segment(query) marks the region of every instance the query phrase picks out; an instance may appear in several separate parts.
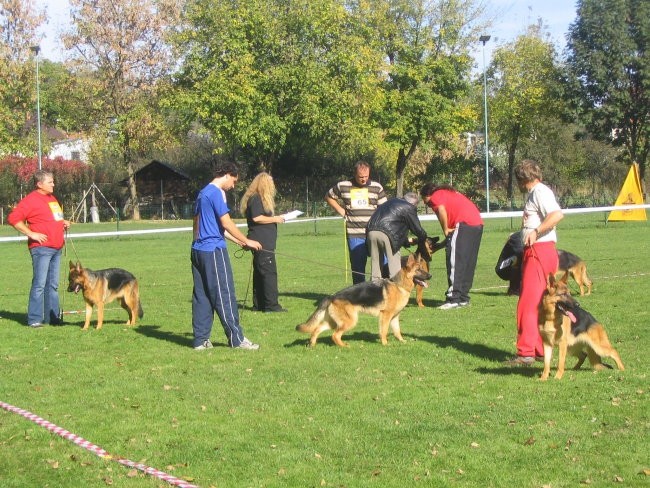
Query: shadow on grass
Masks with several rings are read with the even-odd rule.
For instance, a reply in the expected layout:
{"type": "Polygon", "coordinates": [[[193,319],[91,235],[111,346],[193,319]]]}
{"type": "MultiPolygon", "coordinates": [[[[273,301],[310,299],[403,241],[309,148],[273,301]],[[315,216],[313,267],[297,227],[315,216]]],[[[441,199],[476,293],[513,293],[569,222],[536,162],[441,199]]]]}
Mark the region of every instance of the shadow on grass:
{"type": "MultiPolygon", "coordinates": [[[[163,330],[158,326],[154,325],[152,326],[146,325],[148,326],[137,326],[134,330],[138,333],[148,337],[169,342],[186,347],[193,347],[193,340],[191,332],[179,334],[163,330]]],[[[216,348],[223,344],[213,343],[216,348]]]]}
{"type": "Polygon", "coordinates": [[[280,297],[284,296],[287,297],[291,297],[303,299],[308,300],[312,300],[314,304],[314,307],[318,305],[324,298],[330,296],[330,294],[318,293],[306,292],[308,293],[299,293],[284,292],[280,293],[280,297]]]}
{"type": "MultiPolygon", "coordinates": [[[[368,343],[379,343],[379,335],[364,331],[354,332],[355,333],[345,334],[341,339],[353,348],[355,343],[363,342],[368,343]]],[[[331,335],[326,332],[319,336],[316,347],[321,346],[337,347],[332,340],[331,335]]],[[[284,344],[286,348],[299,346],[302,347],[309,347],[309,341],[310,335],[304,334],[305,339],[295,339],[292,343],[284,344]]]]}
{"type": "Polygon", "coordinates": [[[458,339],[460,338],[449,336],[445,337],[441,336],[417,336],[410,334],[403,334],[421,341],[429,342],[436,345],[441,348],[452,348],[462,352],[479,358],[502,362],[512,357],[512,353],[507,351],[490,347],[483,344],[471,343],[458,339]]]}
{"type": "Polygon", "coordinates": [[[502,290],[480,290],[476,291],[472,290],[471,293],[473,295],[479,295],[491,297],[508,297],[507,292],[506,292],[502,290]]]}
{"type": "MultiPolygon", "coordinates": [[[[25,326],[26,322],[27,314],[22,312],[20,313],[4,310],[0,310],[0,319],[2,319],[14,322],[21,326],[25,326]]],[[[51,326],[60,327],[72,325],[78,325],[70,323],[64,316],[63,322],[61,323],[51,324],[51,326]]],[[[83,319],[79,324],[80,328],[83,324],[83,319]]]]}
{"type": "Polygon", "coordinates": [[[498,367],[492,368],[486,367],[476,368],[474,371],[480,374],[505,376],[508,375],[517,375],[534,378],[540,376],[542,368],[541,367],[527,366],[507,366],[499,365],[498,367]]]}
{"type": "Polygon", "coordinates": [[[24,312],[19,313],[11,311],[5,310],[0,310],[0,319],[12,321],[17,323],[20,325],[25,325],[26,313],[24,312]]]}

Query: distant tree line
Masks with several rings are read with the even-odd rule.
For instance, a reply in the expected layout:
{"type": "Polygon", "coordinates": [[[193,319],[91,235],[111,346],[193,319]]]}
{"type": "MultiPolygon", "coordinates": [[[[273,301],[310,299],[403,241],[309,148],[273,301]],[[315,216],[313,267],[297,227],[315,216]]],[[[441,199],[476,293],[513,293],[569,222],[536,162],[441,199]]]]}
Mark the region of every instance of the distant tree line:
{"type": "MultiPolygon", "coordinates": [[[[483,74],[474,72],[470,49],[491,23],[485,1],[372,0],[185,0],[70,0],[72,25],[62,36],[68,55],[66,63],[40,60],[40,105],[42,125],[92,139],[88,179],[98,179],[118,197],[118,182],[127,181],[127,198],[138,203],[135,171],[155,158],[181,168],[191,177],[194,191],[209,179],[212,166],[221,159],[238,161],[244,170],[244,181],[262,169],[273,173],[283,197],[291,200],[298,195],[321,201],[325,189],[339,178],[348,176],[353,163],[362,158],[373,164],[373,176],[397,196],[428,181],[453,184],[485,208],[485,155],[483,115],[483,74]]],[[[570,26],[566,53],[557,54],[540,19],[513,41],[497,46],[487,70],[487,91],[491,208],[508,208],[519,204],[511,170],[519,159],[531,157],[541,161],[547,179],[567,204],[591,204],[616,195],[630,163],[638,162],[644,183],[650,140],[650,68],[646,49],[650,33],[650,3],[644,0],[579,0],[576,21],[570,26]]],[[[36,154],[34,58],[38,26],[46,21],[46,13],[34,10],[33,3],[0,0],[0,159],[36,154]]],[[[8,202],[16,193],[0,167],[0,201],[8,202]]],[[[43,133],[42,146],[46,152],[53,141],[43,133]]],[[[132,218],[139,219],[139,206],[134,204],[132,218]]]]}

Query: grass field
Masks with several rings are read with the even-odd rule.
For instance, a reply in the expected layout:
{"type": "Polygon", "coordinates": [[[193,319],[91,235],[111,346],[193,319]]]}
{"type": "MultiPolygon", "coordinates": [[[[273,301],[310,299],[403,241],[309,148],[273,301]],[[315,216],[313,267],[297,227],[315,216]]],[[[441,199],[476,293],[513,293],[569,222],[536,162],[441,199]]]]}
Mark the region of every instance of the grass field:
{"type": "MultiPolygon", "coordinates": [[[[305,348],[308,337],[296,332],[294,326],[309,316],[321,297],[346,286],[341,221],[281,225],[278,249],[281,301],[288,314],[266,314],[250,311],[251,254],[230,252],[246,335],[262,345],[258,352],[229,350],[218,320],[213,330],[214,350],[194,351],[191,347],[190,232],[73,240],[62,263],[79,258],[89,268],[124,267],[138,276],[145,315],[136,328],[125,328],[126,313],[112,304],[102,330],[80,331],[84,315],[66,315],[66,326],[31,330],[23,326],[32,268],[24,242],[0,243],[3,259],[0,276],[0,401],[25,409],[119,456],[140,462],[202,487],[393,487],[416,486],[505,487],[648,486],[650,466],[648,388],[649,360],[650,228],[647,222],[605,224],[603,214],[566,216],[559,229],[560,246],[585,258],[594,286],[593,294],[578,300],[604,324],[627,369],[594,373],[587,364],[582,371],[569,370],[562,381],[539,382],[541,363],[531,368],[509,369],[500,364],[515,352],[515,297],[505,296],[506,284],[494,274],[494,265],[509,231],[518,224],[508,219],[487,220],[470,307],[443,312],[433,308],[442,302],[446,285],[443,254],[433,256],[431,287],[425,291],[425,309],[417,309],[413,299],[400,318],[407,343],[399,344],[390,335],[386,348],[378,342],[376,318],[365,316],[346,338],[351,348],[339,349],[325,332],[314,349],[305,348]]],[[[0,487],[164,487],[168,483],[93,454],[14,413],[0,410],[0,487]]],[[[64,310],[83,309],[82,297],[67,293],[61,295],[64,310]]],[[[173,226],[189,226],[189,222],[120,224],[121,229],[173,226]]],[[[72,233],[115,229],[115,224],[75,225],[72,233]]],[[[431,236],[440,234],[437,222],[424,223],[431,236]]],[[[5,225],[0,235],[16,235],[5,225]]]]}

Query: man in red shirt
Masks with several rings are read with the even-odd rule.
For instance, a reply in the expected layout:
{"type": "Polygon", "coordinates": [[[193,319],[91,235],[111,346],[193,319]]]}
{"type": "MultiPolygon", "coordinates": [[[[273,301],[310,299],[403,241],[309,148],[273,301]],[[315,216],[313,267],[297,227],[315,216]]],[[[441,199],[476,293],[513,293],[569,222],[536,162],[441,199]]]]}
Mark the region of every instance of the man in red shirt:
{"type": "Polygon", "coordinates": [[[33,276],[28,305],[27,325],[31,327],[40,327],[44,324],[56,325],[60,323],[60,314],[58,292],[61,250],[64,244],[64,231],[69,228],[70,222],[64,219],[61,206],[53,195],[54,187],[54,180],[52,172],[39,170],[33,175],[36,189],[23,198],[8,216],[7,220],[15,229],[28,237],[28,247],[32,258],[33,276]]]}
{"type": "Polygon", "coordinates": [[[437,186],[432,183],[428,183],[421,189],[420,194],[425,204],[432,208],[439,220],[443,233],[446,237],[446,263],[449,287],[446,293],[446,302],[438,308],[444,310],[461,307],[469,305],[469,292],[472,286],[483,229],[483,223],[479,210],[473,202],[450,186],[446,185],[437,186]]]}

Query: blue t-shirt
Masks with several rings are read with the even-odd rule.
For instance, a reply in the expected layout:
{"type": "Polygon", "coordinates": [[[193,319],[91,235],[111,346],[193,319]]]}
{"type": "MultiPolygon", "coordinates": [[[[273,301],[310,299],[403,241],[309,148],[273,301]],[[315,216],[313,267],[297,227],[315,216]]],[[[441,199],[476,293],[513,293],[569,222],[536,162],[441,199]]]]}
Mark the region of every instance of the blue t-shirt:
{"type": "Polygon", "coordinates": [[[192,245],[192,249],[211,252],[218,248],[226,248],[227,246],[224,236],[224,230],[220,221],[220,217],[229,212],[227,204],[225,192],[214,184],[209,184],[202,189],[197,198],[194,211],[194,215],[197,219],[198,230],[192,245]]]}

